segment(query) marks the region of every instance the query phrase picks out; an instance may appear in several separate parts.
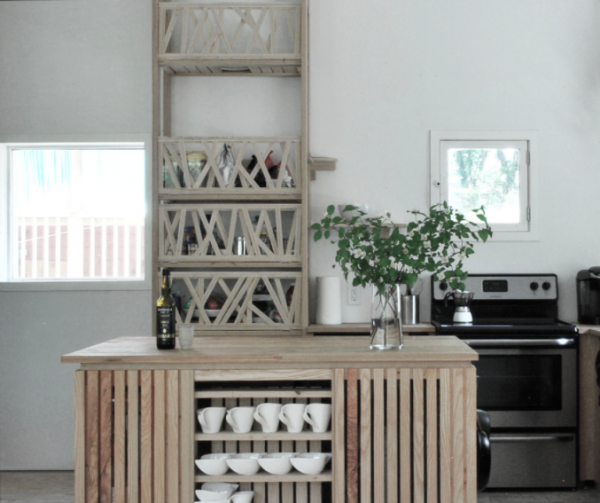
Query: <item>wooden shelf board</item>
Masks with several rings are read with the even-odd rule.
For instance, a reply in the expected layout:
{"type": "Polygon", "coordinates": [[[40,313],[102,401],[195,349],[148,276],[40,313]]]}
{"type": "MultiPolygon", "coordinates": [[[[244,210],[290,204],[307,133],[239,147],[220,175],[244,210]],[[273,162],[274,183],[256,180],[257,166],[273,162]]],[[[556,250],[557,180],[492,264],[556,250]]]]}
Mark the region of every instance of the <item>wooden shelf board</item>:
{"type": "Polygon", "coordinates": [[[290,269],[302,269],[302,262],[295,261],[285,262],[277,260],[265,260],[261,261],[253,260],[244,261],[232,260],[193,260],[187,261],[176,259],[169,259],[165,257],[158,257],[158,266],[163,267],[200,268],[204,267],[211,268],[217,267],[238,268],[254,267],[269,268],[269,269],[274,267],[290,269]]]}
{"type": "Polygon", "coordinates": [[[332,397],[332,392],[328,390],[266,390],[219,390],[195,392],[195,398],[325,398],[332,397]]]}
{"type": "MultiPolygon", "coordinates": [[[[313,334],[317,333],[322,334],[369,334],[371,329],[370,323],[343,323],[338,325],[332,325],[312,324],[307,327],[307,332],[313,334]]],[[[402,329],[404,333],[412,333],[435,334],[435,328],[430,323],[422,323],[415,325],[403,325],[402,329]]]]}
{"type": "Polygon", "coordinates": [[[262,482],[266,483],[271,482],[332,482],[332,472],[328,469],[317,475],[306,475],[293,470],[289,473],[285,475],[275,475],[269,474],[261,470],[256,475],[248,476],[244,476],[234,473],[230,473],[220,476],[196,475],[194,479],[197,482],[225,482],[232,483],[255,482],[259,483],[262,482]]]}
{"type": "Polygon", "coordinates": [[[256,190],[252,193],[243,193],[239,194],[234,191],[227,192],[216,189],[216,192],[208,192],[205,188],[204,191],[197,191],[186,193],[182,191],[175,193],[171,192],[159,193],[158,200],[170,201],[187,202],[217,201],[254,202],[258,201],[267,203],[286,202],[302,202],[302,193],[297,191],[291,192],[295,189],[287,189],[287,193],[280,192],[276,194],[274,190],[256,190]]]}
{"type": "Polygon", "coordinates": [[[332,440],[332,431],[321,433],[315,433],[311,431],[305,431],[297,433],[291,433],[284,431],[269,433],[257,431],[246,433],[236,433],[229,431],[223,431],[213,434],[197,433],[193,438],[197,441],[325,441],[332,440]]]}

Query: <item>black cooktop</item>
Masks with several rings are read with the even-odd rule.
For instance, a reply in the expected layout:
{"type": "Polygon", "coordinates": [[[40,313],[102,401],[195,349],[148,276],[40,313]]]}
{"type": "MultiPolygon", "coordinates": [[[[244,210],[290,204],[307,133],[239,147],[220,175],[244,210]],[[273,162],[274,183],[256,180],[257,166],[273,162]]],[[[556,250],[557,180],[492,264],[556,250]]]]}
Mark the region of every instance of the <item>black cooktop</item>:
{"type": "Polygon", "coordinates": [[[474,318],[473,323],[469,325],[453,324],[451,319],[440,318],[442,319],[432,321],[437,334],[475,337],[480,336],[539,336],[554,337],[562,335],[574,336],[578,334],[578,328],[574,325],[560,320],[544,318],[474,318]]]}

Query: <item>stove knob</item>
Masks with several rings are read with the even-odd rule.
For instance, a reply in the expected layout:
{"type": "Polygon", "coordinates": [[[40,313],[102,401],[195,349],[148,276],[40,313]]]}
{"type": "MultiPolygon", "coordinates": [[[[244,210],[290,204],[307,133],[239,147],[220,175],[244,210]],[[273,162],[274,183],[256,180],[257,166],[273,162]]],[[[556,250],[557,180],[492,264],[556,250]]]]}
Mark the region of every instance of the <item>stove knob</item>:
{"type": "Polygon", "coordinates": [[[552,287],[551,286],[550,282],[545,281],[542,285],[543,290],[547,291],[548,290],[552,287]]]}
{"type": "Polygon", "coordinates": [[[536,282],[532,282],[530,285],[530,289],[534,291],[535,291],[539,288],[539,284],[536,282]]]}
{"type": "Polygon", "coordinates": [[[440,290],[444,291],[447,290],[448,286],[448,283],[444,282],[441,282],[439,285],[440,290]]]}

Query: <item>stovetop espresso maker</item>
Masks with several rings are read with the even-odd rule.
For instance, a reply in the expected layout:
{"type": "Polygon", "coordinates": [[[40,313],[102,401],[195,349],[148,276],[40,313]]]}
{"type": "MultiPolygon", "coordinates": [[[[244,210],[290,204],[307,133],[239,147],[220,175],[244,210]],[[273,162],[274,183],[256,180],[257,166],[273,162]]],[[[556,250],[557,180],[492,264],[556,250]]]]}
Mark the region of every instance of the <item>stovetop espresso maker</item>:
{"type": "Polygon", "coordinates": [[[456,307],[453,317],[453,324],[472,324],[473,318],[469,306],[474,296],[474,292],[463,291],[459,290],[455,290],[452,292],[448,292],[444,298],[444,304],[447,308],[449,298],[452,298],[456,307]]]}

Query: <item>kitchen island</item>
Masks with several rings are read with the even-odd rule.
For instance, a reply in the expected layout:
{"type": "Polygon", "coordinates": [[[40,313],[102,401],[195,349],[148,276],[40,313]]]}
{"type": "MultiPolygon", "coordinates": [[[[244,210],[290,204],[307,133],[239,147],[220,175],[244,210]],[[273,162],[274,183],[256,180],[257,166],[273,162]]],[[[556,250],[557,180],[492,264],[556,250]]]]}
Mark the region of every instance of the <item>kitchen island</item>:
{"type": "Polygon", "coordinates": [[[193,503],[195,490],[208,481],[240,483],[240,490],[254,490],[254,503],[384,502],[427,501],[476,503],[476,377],[472,361],[479,359],[477,353],[455,337],[405,337],[403,351],[385,352],[369,351],[368,337],[196,337],[193,350],[157,351],[154,338],[123,337],[63,356],[62,362],[82,365],[75,375],[75,503],[113,501],[132,503],[193,503]],[[332,418],[328,432],[315,433],[308,429],[296,434],[285,431],[236,433],[226,428],[216,434],[201,433],[195,410],[210,406],[232,407],[256,405],[263,402],[288,403],[331,402],[332,418]],[[332,463],[319,475],[305,475],[295,471],[278,476],[259,471],[256,475],[238,475],[230,471],[222,476],[207,476],[195,468],[193,461],[208,452],[292,452],[332,452],[332,463]]]}
{"type": "Polygon", "coordinates": [[[600,326],[578,324],[580,339],[579,376],[580,396],[580,481],[593,481],[600,485],[600,385],[596,363],[597,358],[600,358],[600,326]]]}

